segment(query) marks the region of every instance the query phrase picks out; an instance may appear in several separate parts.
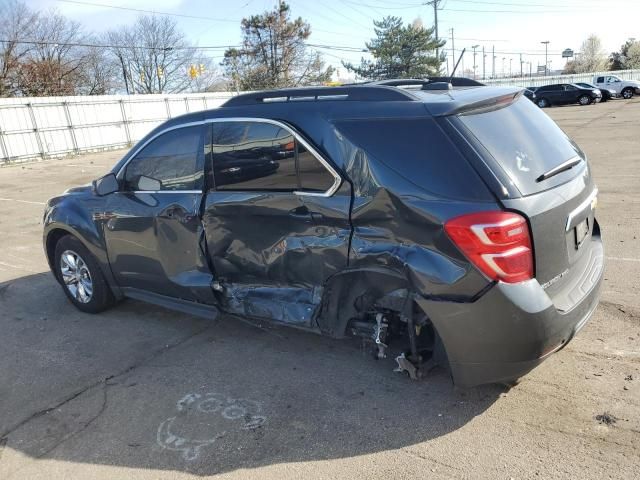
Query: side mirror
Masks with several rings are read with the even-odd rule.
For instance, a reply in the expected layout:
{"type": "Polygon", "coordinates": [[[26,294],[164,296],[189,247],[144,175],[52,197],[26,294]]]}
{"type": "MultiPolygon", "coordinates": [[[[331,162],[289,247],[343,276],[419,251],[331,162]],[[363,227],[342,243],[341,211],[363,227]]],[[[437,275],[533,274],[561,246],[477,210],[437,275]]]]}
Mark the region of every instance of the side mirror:
{"type": "Polygon", "coordinates": [[[137,184],[138,190],[143,191],[160,191],[162,186],[161,181],[147,176],[141,175],[138,180],[137,184]]]}
{"type": "Polygon", "coordinates": [[[98,179],[93,181],[93,190],[96,195],[103,196],[119,191],[119,184],[115,174],[114,173],[110,173],[98,179]]]}

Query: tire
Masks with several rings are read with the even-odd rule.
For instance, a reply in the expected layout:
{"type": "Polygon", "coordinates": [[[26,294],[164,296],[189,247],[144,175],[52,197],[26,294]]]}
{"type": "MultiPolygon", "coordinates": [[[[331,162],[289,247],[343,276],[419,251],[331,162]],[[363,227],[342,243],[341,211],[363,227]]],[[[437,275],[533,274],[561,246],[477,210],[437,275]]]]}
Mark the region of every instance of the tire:
{"type": "Polygon", "coordinates": [[[541,98],[536,101],[537,105],[541,108],[545,108],[551,106],[546,98],[541,98]]]}
{"type": "Polygon", "coordinates": [[[632,98],[634,94],[634,90],[632,88],[628,87],[621,92],[621,96],[625,99],[630,99],[632,98]]]}
{"type": "Polygon", "coordinates": [[[78,239],[70,235],[66,235],[57,242],[55,249],[54,262],[55,274],[69,300],[78,309],[87,313],[98,313],[110,307],[116,302],[111,289],[107,283],[96,259],[78,239]]]}
{"type": "Polygon", "coordinates": [[[592,103],[592,99],[590,96],[586,95],[583,95],[579,97],[578,102],[580,105],[584,106],[588,105],[592,103]]]}

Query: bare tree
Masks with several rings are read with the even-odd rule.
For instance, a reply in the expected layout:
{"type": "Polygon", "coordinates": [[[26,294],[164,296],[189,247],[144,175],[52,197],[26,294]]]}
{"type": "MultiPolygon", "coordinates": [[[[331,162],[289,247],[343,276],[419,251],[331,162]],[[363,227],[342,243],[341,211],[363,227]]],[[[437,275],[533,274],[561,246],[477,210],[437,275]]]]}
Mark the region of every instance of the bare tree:
{"type": "Polygon", "coordinates": [[[15,0],[10,0],[0,4],[0,96],[6,96],[15,94],[17,89],[17,80],[19,67],[21,63],[29,53],[32,45],[27,43],[19,43],[20,39],[28,38],[32,35],[34,27],[37,23],[38,15],[22,3],[15,0]]]}
{"type": "Polygon", "coordinates": [[[170,18],[151,15],[142,15],[129,27],[121,27],[108,33],[107,37],[110,48],[119,65],[120,73],[128,93],[149,93],[180,92],[190,88],[193,79],[189,76],[189,67],[195,63],[197,48],[188,43],[184,35],[178,30],[176,22],[170,18]]]}
{"type": "Polygon", "coordinates": [[[87,57],[87,48],[81,45],[86,41],[86,36],[83,32],[79,23],[70,20],[55,11],[50,11],[43,14],[38,15],[31,36],[32,46],[27,55],[20,64],[18,84],[21,93],[28,96],[45,95],[70,95],[75,94],[82,77],[81,73],[87,57]]]}
{"type": "Polygon", "coordinates": [[[103,48],[91,46],[87,48],[78,84],[77,94],[86,95],[103,95],[115,93],[119,84],[119,71],[117,62],[109,52],[103,48]]]}
{"type": "Polygon", "coordinates": [[[582,44],[579,54],[572,65],[572,69],[577,73],[594,72],[606,70],[609,62],[606,54],[603,49],[601,41],[597,35],[590,35],[582,44]]]}

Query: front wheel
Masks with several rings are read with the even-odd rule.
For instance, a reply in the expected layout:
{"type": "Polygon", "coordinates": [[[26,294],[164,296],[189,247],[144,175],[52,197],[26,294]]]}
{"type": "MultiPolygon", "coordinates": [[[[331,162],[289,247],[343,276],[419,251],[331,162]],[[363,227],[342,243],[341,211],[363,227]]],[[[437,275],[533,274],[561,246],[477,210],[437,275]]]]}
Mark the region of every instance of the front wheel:
{"type": "Polygon", "coordinates": [[[632,98],[634,94],[634,90],[631,88],[625,88],[622,92],[622,97],[625,99],[630,99],[632,98]]]}
{"type": "Polygon", "coordinates": [[[56,245],[54,261],[56,276],[63,287],[65,293],[74,306],[83,312],[92,313],[97,313],[111,306],[116,301],[104,277],[96,259],[80,241],[69,234],[61,238],[56,245]]]}
{"type": "Polygon", "coordinates": [[[591,97],[590,97],[587,95],[581,95],[578,100],[579,104],[584,106],[589,105],[592,101],[591,97]]]}
{"type": "Polygon", "coordinates": [[[549,102],[548,100],[544,98],[541,98],[537,100],[537,105],[541,108],[545,108],[550,106],[549,102]]]}

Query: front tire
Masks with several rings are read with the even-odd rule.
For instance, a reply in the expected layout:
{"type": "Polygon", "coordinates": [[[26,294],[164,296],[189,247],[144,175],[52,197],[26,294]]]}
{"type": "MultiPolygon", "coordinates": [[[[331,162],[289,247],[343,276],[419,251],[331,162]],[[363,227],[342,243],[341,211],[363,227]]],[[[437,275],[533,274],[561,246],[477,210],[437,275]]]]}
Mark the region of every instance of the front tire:
{"type": "Polygon", "coordinates": [[[550,106],[550,104],[548,100],[544,98],[541,98],[536,101],[537,105],[541,108],[546,108],[550,106]]]}
{"type": "Polygon", "coordinates": [[[632,98],[634,94],[634,90],[632,88],[628,87],[622,91],[622,97],[627,100],[632,98]]]}
{"type": "Polygon", "coordinates": [[[589,105],[592,101],[591,97],[590,97],[587,95],[583,95],[579,97],[578,102],[580,105],[584,106],[589,105]]]}
{"type": "Polygon", "coordinates": [[[98,313],[108,308],[114,304],[115,300],[112,292],[103,275],[97,260],[79,240],[70,234],[61,238],[56,245],[54,259],[55,274],[69,300],[78,309],[87,313],[98,313]]]}

